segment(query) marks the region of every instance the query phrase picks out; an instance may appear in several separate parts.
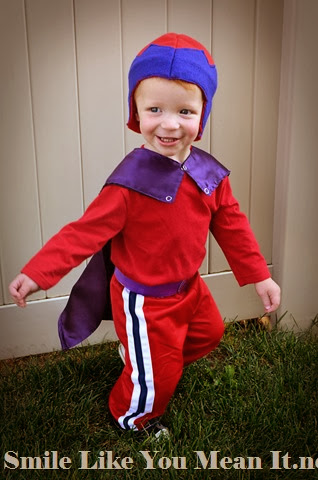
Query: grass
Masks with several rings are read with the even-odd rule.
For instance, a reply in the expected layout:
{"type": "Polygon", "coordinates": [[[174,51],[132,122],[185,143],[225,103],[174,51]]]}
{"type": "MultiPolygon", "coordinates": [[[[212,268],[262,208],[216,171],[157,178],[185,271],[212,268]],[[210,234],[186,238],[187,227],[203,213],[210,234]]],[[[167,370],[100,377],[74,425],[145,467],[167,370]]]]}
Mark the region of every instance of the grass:
{"type": "MultiPolygon", "coordinates": [[[[0,415],[1,447],[0,478],[29,480],[34,479],[181,479],[318,479],[318,434],[317,418],[318,396],[318,339],[308,334],[299,335],[289,332],[260,330],[255,327],[245,328],[233,324],[226,329],[226,334],[218,349],[211,355],[186,368],[182,379],[162,421],[170,428],[171,438],[156,445],[152,437],[140,438],[131,432],[123,433],[112,424],[107,405],[109,392],[122,368],[115,342],[18,360],[0,362],[0,375],[1,408],[0,415]],[[59,457],[67,456],[73,461],[69,469],[23,469],[23,457],[45,457],[45,451],[58,451],[59,457]],[[99,456],[113,455],[113,460],[130,456],[133,462],[125,464],[132,469],[80,469],[80,451],[88,451],[88,467],[93,466],[99,456]],[[9,451],[18,452],[19,469],[4,469],[4,454],[9,451]],[[291,457],[288,464],[280,460],[281,469],[273,470],[271,451],[278,451],[291,457]],[[296,463],[301,466],[300,457],[311,457],[317,465],[314,469],[288,469],[296,463]],[[218,451],[218,469],[210,469],[210,451],[218,451]],[[250,457],[260,457],[260,469],[248,469],[250,457]],[[151,469],[151,461],[147,463],[140,451],[146,451],[155,459],[151,469]],[[230,457],[238,468],[231,467],[222,457],[230,457]],[[206,459],[208,468],[202,468],[206,459]]],[[[250,466],[257,466],[256,460],[250,460],[250,466]]]]}

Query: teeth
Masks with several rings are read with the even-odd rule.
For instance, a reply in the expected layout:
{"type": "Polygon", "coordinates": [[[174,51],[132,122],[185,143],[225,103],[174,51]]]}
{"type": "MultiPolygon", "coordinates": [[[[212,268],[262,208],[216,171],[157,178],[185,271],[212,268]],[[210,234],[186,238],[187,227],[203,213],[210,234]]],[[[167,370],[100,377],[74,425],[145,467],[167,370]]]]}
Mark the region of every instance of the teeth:
{"type": "Polygon", "coordinates": [[[174,138],[160,137],[160,140],[165,143],[171,143],[177,140],[177,139],[174,138]]]}

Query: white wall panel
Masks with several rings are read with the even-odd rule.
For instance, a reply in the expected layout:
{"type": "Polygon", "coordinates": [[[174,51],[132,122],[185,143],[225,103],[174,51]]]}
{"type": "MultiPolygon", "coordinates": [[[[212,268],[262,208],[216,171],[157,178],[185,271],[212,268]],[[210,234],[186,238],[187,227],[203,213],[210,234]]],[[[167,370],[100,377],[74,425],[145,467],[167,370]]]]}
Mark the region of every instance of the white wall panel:
{"type": "Polygon", "coordinates": [[[213,0],[213,54],[218,70],[219,84],[214,103],[212,150],[216,157],[232,171],[231,182],[236,195],[239,199],[242,209],[248,212],[249,204],[249,193],[251,154],[253,82],[254,56],[254,26],[255,4],[254,0],[213,0]]]}
{"type": "MultiPolygon", "coordinates": [[[[215,102],[212,124],[212,152],[231,169],[231,181],[234,193],[240,202],[241,208],[248,216],[262,251],[269,264],[271,260],[274,202],[274,184],[276,155],[281,45],[283,1],[265,1],[267,0],[237,2],[233,0],[222,2],[215,0],[213,4],[214,22],[213,34],[214,52],[219,72],[219,87],[215,102]]],[[[210,272],[228,270],[229,267],[215,241],[210,238],[210,272]]]]}
{"type": "MultiPolygon", "coordinates": [[[[72,0],[28,0],[26,4],[26,13],[29,49],[36,152],[39,184],[40,205],[43,240],[47,240],[65,224],[79,217],[83,210],[82,181],[78,111],[77,84],[73,7],[72,0]]],[[[49,296],[67,294],[78,273],[75,269],[55,287],[48,292],[49,296]]]]}
{"type": "MultiPolygon", "coordinates": [[[[239,200],[242,210],[248,213],[249,208],[252,128],[253,71],[254,63],[254,28],[255,6],[254,0],[213,0],[213,54],[218,70],[219,85],[214,102],[212,122],[212,153],[232,172],[230,177],[234,194],[239,200]]],[[[214,239],[211,243],[210,254],[210,272],[217,272],[230,269],[214,239]]]]}
{"type": "MultiPolygon", "coordinates": [[[[318,41],[317,19],[318,15],[318,4],[316,0],[290,0],[285,5],[284,18],[282,68],[279,125],[278,158],[276,188],[274,235],[274,258],[273,262],[277,278],[282,288],[282,302],[279,314],[287,313],[280,325],[285,328],[304,329],[310,327],[318,312],[318,284],[317,277],[318,265],[317,242],[318,234],[317,195],[318,161],[318,97],[317,93],[318,77],[317,49],[318,41]]],[[[317,322],[313,332],[318,334],[317,322]]]]}
{"type": "Polygon", "coordinates": [[[279,100],[282,30],[283,16],[283,0],[258,0],[257,4],[255,52],[254,96],[253,115],[253,125],[252,166],[250,174],[251,182],[251,193],[249,209],[251,225],[260,244],[263,253],[268,263],[272,262],[272,249],[275,181],[279,100]]]}
{"type": "Polygon", "coordinates": [[[124,145],[123,138],[125,127],[123,112],[122,57],[121,47],[120,0],[94,0],[87,2],[87,0],[76,0],[75,5],[76,44],[78,67],[78,74],[81,138],[83,170],[83,179],[85,206],[96,196],[107,177],[124,156],[124,145]]]}
{"type": "MultiPolygon", "coordinates": [[[[1,1],[0,30],[0,60],[1,64],[0,87],[1,106],[0,111],[0,228],[0,258],[5,303],[10,302],[7,285],[29,258],[41,245],[41,236],[39,214],[37,178],[33,134],[33,126],[26,33],[23,1],[8,1],[1,1]]],[[[44,297],[44,293],[39,293],[36,298],[44,297]]]]}

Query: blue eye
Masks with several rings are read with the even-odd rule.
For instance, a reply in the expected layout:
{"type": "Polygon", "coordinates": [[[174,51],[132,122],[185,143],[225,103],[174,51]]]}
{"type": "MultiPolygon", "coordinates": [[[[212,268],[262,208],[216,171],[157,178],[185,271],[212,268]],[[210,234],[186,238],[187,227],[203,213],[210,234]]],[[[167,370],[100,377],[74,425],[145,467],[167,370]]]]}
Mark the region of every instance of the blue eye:
{"type": "Polygon", "coordinates": [[[159,112],[159,108],[157,107],[151,107],[150,110],[151,112],[155,113],[159,112]]]}

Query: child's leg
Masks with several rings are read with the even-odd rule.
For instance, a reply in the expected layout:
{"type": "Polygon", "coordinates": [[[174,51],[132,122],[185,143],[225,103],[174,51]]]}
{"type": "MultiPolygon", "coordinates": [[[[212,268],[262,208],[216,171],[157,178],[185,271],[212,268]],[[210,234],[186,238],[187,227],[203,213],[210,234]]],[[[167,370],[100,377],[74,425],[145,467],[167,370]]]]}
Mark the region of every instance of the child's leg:
{"type": "Polygon", "coordinates": [[[189,326],[183,349],[184,361],[184,366],[206,355],[217,347],[224,333],[224,323],[216,304],[208,288],[200,276],[196,285],[199,297],[197,307],[191,320],[189,326]]]}
{"type": "Polygon", "coordinates": [[[183,347],[189,324],[196,306],[197,292],[192,290],[161,299],[139,295],[132,292],[125,288],[113,277],[111,285],[112,304],[115,326],[118,336],[125,348],[126,363],[122,373],[111,392],[109,401],[110,411],[123,429],[140,429],[149,419],[157,417],[163,414],[181,376],[183,367],[183,347]]]}

